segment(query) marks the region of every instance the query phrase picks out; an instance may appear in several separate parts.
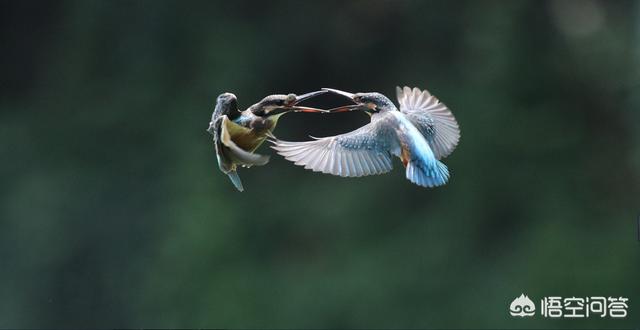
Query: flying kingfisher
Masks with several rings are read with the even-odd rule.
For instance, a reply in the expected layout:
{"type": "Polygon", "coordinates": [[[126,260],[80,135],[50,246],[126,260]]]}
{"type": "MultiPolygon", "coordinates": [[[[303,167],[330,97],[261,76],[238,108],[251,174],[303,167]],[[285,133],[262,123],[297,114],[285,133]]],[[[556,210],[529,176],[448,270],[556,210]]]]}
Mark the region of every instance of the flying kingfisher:
{"type": "Polygon", "coordinates": [[[242,183],[236,171],[238,166],[249,167],[255,165],[265,165],[269,160],[268,156],[253,153],[274,130],[279,118],[287,112],[326,112],[326,110],[300,106],[296,105],[302,101],[327,92],[323,90],[298,96],[294,94],[283,95],[279,94],[268,96],[240,113],[236,96],[231,93],[220,94],[217,98],[216,105],[207,131],[212,134],[217,158],[220,170],[228,175],[235,187],[240,191],[244,190],[242,183]]]}
{"type": "Polygon", "coordinates": [[[392,169],[391,155],[399,157],[406,169],[406,178],[415,184],[425,187],[443,186],[449,179],[448,167],[439,160],[449,155],[457,146],[460,136],[458,124],[450,110],[434,96],[425,90],[396,87],[397,95],[400,106],[399,111],[389,98],[377,92],[359,93],[355,94],[334,89],[324,88],[323,90],[349,98],[354,104],[327,110],[329,112],[340,112],[358,110],[366,111],[371,117],[372,122],[349,133],[301,142],[290,142],[275,139],[272,147],[281,155],[296,164],[315,171],[346,177],[356,177],[386,173],[392,169]]]}

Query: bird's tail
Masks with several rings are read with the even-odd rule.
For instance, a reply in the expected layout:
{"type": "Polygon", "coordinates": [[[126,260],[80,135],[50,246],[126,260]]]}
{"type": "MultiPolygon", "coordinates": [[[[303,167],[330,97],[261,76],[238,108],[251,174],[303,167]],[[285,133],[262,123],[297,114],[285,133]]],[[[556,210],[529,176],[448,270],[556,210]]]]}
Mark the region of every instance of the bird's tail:
{"type": "Polygon", "coordinates": [[[415,184],[425,187],[431,187],[440,186],[446,184],[449,178],[449,172],[447,166],[443,163],[435,159],[434,155],[430,150],[420,149],[413,149],[418,153],[412,157],[408,163],[406,169],[406,178],[415,184]]]}
{"type": "Polygon", "coordinates": [[[227,173],[230,179],[233,184],[240,192],[244,191],[244,189],[240,178],[235,170],[227,173]]]}

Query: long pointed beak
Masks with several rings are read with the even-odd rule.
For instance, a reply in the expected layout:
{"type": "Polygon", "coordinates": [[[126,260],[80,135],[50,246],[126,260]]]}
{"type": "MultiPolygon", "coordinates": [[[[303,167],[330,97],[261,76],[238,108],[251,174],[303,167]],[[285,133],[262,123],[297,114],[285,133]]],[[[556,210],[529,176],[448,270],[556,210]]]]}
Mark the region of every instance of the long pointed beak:
{"type": "Polygon", "coordinates": [[[328,111],[326,110],[317,108],[301,106],[284,106],[271,110],[269,113],[270,116],[275,115],[281,115],[290,112],[296,112],[317,113],[327,113],[328,111]]]}
{"type": "MultiPolygon", "coordinates": [[[[339,90],[330,88],[322,88],[322,90],[326,91],[339,95],[346,97],[353,101],[353,99],[355,96],[355,94],[344,91],[339,90]]],[[[355,101],[354,102],[355,104],[355,101]]]]}
{"type": "Polygon", "coordinates": [[[303,101],[317,96],[328,92],[324,90],[320,90],[300,95],[297,96],[295,101],[291,107],[289,107],[289,110],[295,112],[319,113],[323,113],[328,112],[325,110],[311,107],[297,106],[297,104],[303,101]]]}
{"type": "Polygon", "coordinates": [[[325,93],[328,91],[322,90],[312,92],[296,96],[296,100],[289,105],[272,111],[272,114],[283,114],[287,112],[296,112],[319,113],[326,113],[327,110],[317,108],[302,106],[298,106],[297,104],[303,101],[325,93]]]}
{"type": "Polygon", "coordinates": [[[324,113],[328,112],[327,110],[310,107],[296,106],[292,106],[292,107],[282,109],[286,111],[297,112],[316,113],[324,113]]]}
{"type": "Polygon", "coordinates": [[[326,111],[332,113],[342,112],[346,112],[359,110],[363,110],[363,105],[359,104],[354,100],[355,94],[340,90],[329,88],[322,88],[322,90],[328,91],[328,92],[349,98],[352,102],[357,104],[343,106],[330,109],[326,111]]]}
{"type": "Polygon", "coordinates": [[[303,101],[314,97],[319,95],[324,94],[328,91],[324,90],[318,90],[320,91],[316,91],[300,95],[297,96],[295,101],[294,104],[295,105],[303,101]]]}
{"type": "Polygon", "coordinates": [[[350,105],[333,108],[332,108],[325,111],[329,113],[346,112],[359,110],[363,110],[363,106],[358,104],[353,104],[355,105],[350,105]]]}

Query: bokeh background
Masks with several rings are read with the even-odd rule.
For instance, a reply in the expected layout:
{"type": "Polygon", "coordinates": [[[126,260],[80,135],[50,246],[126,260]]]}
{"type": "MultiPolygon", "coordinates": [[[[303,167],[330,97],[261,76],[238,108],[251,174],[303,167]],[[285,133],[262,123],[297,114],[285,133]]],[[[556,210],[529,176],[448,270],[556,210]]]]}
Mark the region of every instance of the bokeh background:
{"type": "MultiPolygon", "coordinates": [[[[0,175],[0,327],[255,327],[498,328],[619,328],[640,326],[640,249],[635,226],[640,210],[640,3],[631,1],[283,1],[247,2],[145,1],[3,1],[0,5],[0,175]],[[446,161],[453,175],[448,186],[424,190],[406,181],[399,160],[394,171],[384,176],[348,179],[314,173],[292,165],[263,146],[259,152],[273,154],[269,165],[240,171],[246,190],[239,194],[217,167],[210,136],[205,132],[218,93],[235,92],[243,108],[272,93],[303,93],[327,86],[352,91],[379,91],[394,98],[396,84],[428,88],[452,109],[463,131],[460,145],[446,161]],[[621,296],[631,299],[627,319],[586,319],[512,318],[508,313],[509,303],[523,292],[538,304],[542,296],[621,296]]],[[[348,131],[369,121],[366,115],[349,113],[332,115],[292,114],[282,118],[276,133],[281,138],[298,140],[348,131]]],[[[317,99],[313,105],[330,106],[345,102],[330,97],[317,99]]]]}

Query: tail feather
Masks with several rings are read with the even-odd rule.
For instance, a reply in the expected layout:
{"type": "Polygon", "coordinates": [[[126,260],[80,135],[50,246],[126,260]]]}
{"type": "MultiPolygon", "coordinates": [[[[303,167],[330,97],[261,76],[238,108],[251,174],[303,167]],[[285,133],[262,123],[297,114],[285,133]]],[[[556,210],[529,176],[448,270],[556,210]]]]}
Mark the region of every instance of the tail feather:
{"type": "Polygon", "coordinates": [[[236,188],[238,190],[241,192],[245,191],[244,190],[241,180],[236,171],[231,171],[227,173],[227,174],[232,182],[236,188]]]}
{"type": "Polygon", "coordinates": [[[425,163],[414,159],[409,162],[406,169],[406,177],[413,183],[425,187],[434,187],[446,184],[449,178],[449,172],[447,166],[441,162],[436,160],[433,162],[425,163]]]}

